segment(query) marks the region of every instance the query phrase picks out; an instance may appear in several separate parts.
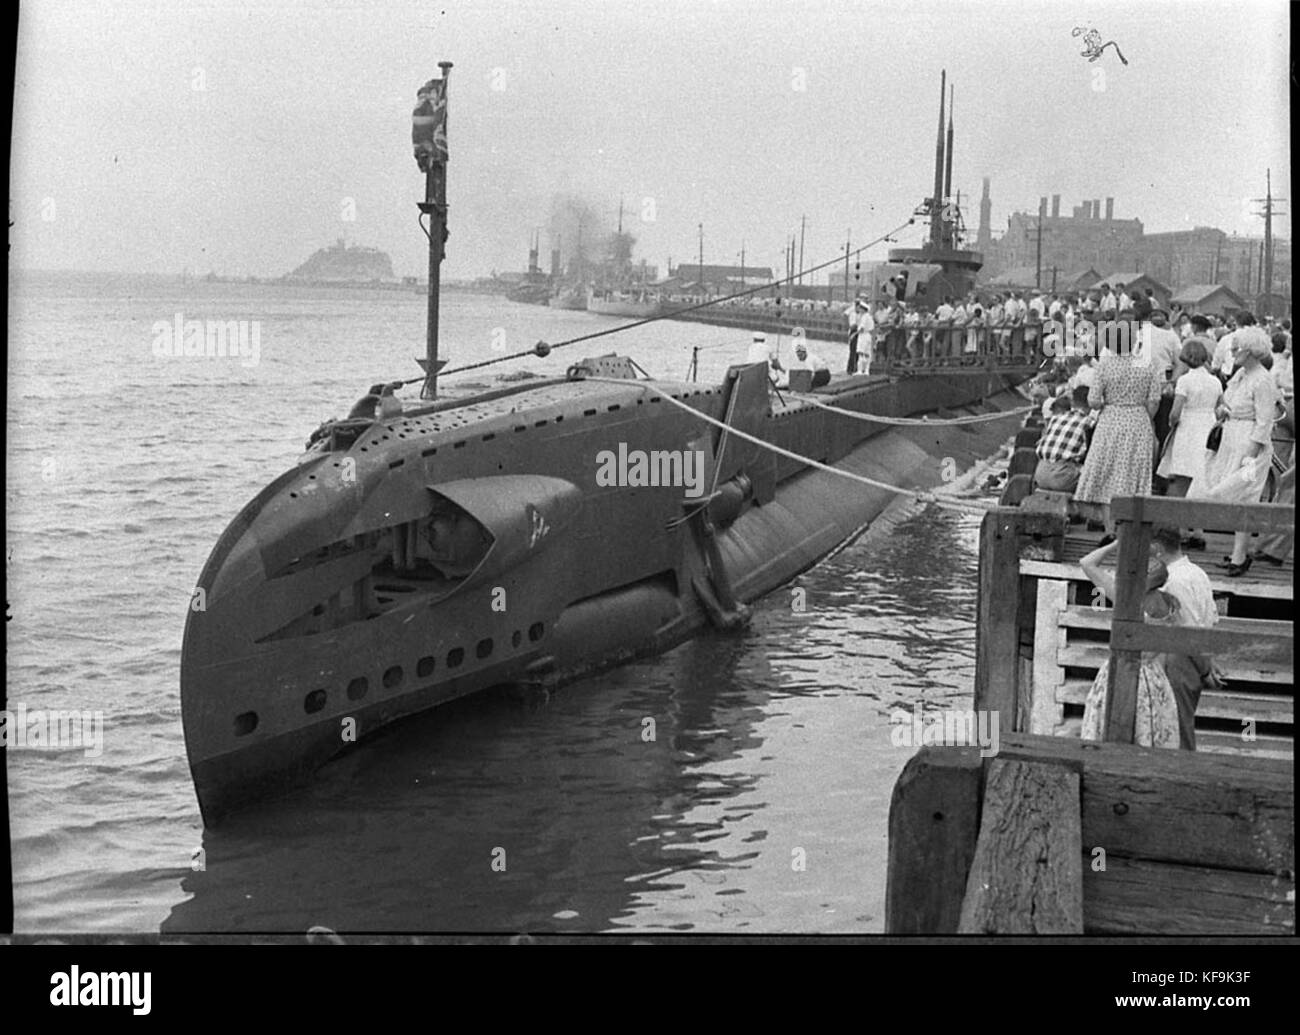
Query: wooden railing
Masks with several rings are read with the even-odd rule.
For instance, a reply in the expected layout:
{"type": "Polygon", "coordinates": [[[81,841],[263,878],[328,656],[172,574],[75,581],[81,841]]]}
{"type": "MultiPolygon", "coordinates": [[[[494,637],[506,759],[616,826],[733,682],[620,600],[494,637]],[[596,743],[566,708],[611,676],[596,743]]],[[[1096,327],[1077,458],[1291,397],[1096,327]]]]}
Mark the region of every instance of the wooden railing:
{"type": "Polygon", "coordinates": [[[1119,542],[1113,619],[1110,632],[1110,657],[1105,740],[1133,744],[1139,672],[1142,651],[1194,655],[1236,654],[1251,650],[1287,668],[1293,665],[1293,623],[1281,621],[1248,620],[1232,628],[1190,628],[1145,624],[1142,611],[1153,525],[1235,532],[1294,532],[1295,506],[1279,504],[1237,504],[1148,496],[1135,496],[1115,499],[1111,505],[1119,542]]]}

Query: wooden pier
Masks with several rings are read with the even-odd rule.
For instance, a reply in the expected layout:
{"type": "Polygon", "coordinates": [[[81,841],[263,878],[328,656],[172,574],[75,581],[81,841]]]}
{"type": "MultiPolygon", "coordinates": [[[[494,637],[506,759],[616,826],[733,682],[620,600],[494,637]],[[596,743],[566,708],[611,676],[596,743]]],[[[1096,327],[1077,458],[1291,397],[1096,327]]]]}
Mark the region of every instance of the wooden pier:
{"type": "Polygon", "coordinates": [[[1231,548],[1228,530],[1293,531],[1295,507],[1270,504],[1246,506],[1145,496],[1114,501],[1119,548],[1113,609],[1084,576],[1078,562],[1100,537],[1070,525],[1066,505],[1054,495],[1017,492],[1012,474],[1007,491],[1022,505],[997,507],[985,516],[981,532],[974,711],[997,715],[1001,732],[998,754],[983,759],[977,747],[928,746],[910,760],[896,784],[891,807],[886,929],[890,934],[1295,934],[1292,565],[1253,567],[1245,577],[1226,578],[1215,562],[1231,548]],[[1141,651],[1212,655],[1227,683],[1202,695],[1196,714],[1197,751],[1145,748],[1132,744],[1141,651]],[[1207,551],[1190,555],[1209,575],[1222,618],[1212,630],[1144,624],[1141,609],[1152,528],[1159,525],[1209,528],[1207,551]],[[1105,742],[1078,739],[1084,698],[1107,657],[1111,662],[1105,742]]]}

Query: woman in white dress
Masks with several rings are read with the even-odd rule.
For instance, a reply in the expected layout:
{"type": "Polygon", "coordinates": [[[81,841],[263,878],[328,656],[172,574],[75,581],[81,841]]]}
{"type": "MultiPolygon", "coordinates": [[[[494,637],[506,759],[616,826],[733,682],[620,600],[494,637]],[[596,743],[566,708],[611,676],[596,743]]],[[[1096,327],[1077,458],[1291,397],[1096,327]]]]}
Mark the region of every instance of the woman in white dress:
{"type": "Polygon", "coordinates": [[[1216,421],[1216,410],[1223,397],[1222,384],[1207,369],[1210,354],[1208,344],[1203,339],[1193,338],[1183,344],[1179,358],[1190,369],[1176,382],[1173,406],[1170,415],[1171,435],[1157,471],[1159,476],[1168,480],[1167,496],[1185,497],[1193,479],[1203,476],[1208,456],[1214,455],[1206,448],[1206,440],[1216,421]]]}
{"type": "MultiPolygon", "coordinates": [[[[1177,701],[1164,666],[1165,654],[1142,652],[1140,663],[1135,706],[1134,743],[1140,746],[1177,749],[1180,745],[1180,729],[1177,701]]],[[[1179,607],[1177,599],[1161,590],[1168,576],[1166,566],[1154,560],[1149,567],[1143,606],[1144,620],[1150,623],[1176,625],[1179,607]]],[[[1107,722],[1106,702],[1109,677],[1109,657],[1101,666],[1087,695],[1081,733],[1082,740],[1104,741],[1107,722]]],[[[1115,542],[1091,552],[1080,560],[1080,566],[1087,577],[1113,601],[1115,597],[1115,578],[1111,572],[1102,568],[1102,562],[1119,548],[1115,542]]]]}
{"type": "MultiPolygon", "coordinates": [[[[1266,332],[1255,326],[1240,327],[1233,335],[1232,354],[1236,367],[1217,412],[1224,425],[1220,447],[1206,463],[1204,474],[1191,482],[1187,496],[1224,502],[1259,503],[1268,475],[1273,455],[1272,431],[1279,395],[1271,373],[1261,364],[1271,351],[1271,342],[1266,332]]],[[[1237,531],[1235,535],[1232,555],[1225,567],[1230,577],[1243,575],[1251,567],[1247,551],[1249,532],[1237,531]]]]}

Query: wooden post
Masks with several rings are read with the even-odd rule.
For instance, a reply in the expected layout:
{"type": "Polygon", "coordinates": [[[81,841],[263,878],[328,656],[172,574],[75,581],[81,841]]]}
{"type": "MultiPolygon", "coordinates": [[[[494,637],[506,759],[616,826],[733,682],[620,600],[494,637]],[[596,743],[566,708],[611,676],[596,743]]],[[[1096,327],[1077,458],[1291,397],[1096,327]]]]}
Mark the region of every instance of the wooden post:
{"type": "Polygon", "coordinates": [[[1019,510],[1012,508],[998,508],[987,512],[981,523],[978,574],[977,648],[974,697],[974,707],[977,711],[998,712],[1004,730],[1014,729],[1018,698],[1018,664],[1020,581],[1018,548],[1019,510]]]}
{"type": "Polygon", "coordinates": [[[1079,769],[1053,762],[1005,761],[999,758],[991,763],[985,788],[979,836],[970,870],[958,930],[959,934],[1083,934],[1081,809],[1079,769]]]}
{"type": "MultiPolygon", "coordinates": [[[[1113,621],[1142,622],[1143,618],[1142,602],[1145,595],[1152,527],[1143,517],[1143,497],[1136,497],[1128,517],[1116,521],[1119,546],[1113,621]]],[[[1117,648],[1112,644],[1108,676],[1105,741],[1134,744],[1138,681],[1141,662],[1141,650],[1117,648]]]]}
{"type": "Polygon", "coordinates": [[[956,933],[978,831],[980,794],[983,771],[978,748],[924,747],[908,761],[894,786],[889,815],[885,932],[892,935],[956,933]]]}

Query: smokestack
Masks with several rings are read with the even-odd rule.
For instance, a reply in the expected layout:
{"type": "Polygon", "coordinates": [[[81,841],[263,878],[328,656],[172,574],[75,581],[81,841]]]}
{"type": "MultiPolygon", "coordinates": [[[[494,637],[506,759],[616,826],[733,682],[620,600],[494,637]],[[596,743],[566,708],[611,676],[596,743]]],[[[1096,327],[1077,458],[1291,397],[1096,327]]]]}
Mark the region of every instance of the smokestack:
{"type": "Polygon", "coordinates": [[[1040,197],[1039,214],[1040,218],[1046,216],[1048,200],[1046,196],[1040,197]]]}
{"type": "Polygon", "coordinates": [[[1098,221],[1101,217],[1101,206],[1100,199],[1094,199],[1092,202],[1092,218],[1098,221]]]}
{"type": "Polygon", "coordinates": [[[944,198],[952,198],[952,169],[954,136],[953,113],[955,105],[955,88],[950,87],[945,167],[946,165],[945,177],[944,198]]]}
{"type": "Polygon", "coordinates": [[[944,156],[944,132],[946,87],[946,69],[941,72],[940,110],[938,123],[930,231],[930,242],[937,248],[940,243],[944,156]]]}
{"type": "Polygon", "coordinates": [[[1060,214],[1060,194],[1052,195],[1052,203],[1051,214],[1052,218],[1058,218],[1060,214]]]}
{"type": "Polygon", "coordinates": [[[561,251],[557,240],[551,251],[551,274],[552,278],[559,279],[561,272],[561,251]]]}
{"type": "Polygon", "coordinates": [[[1113,218],[1114,198],[1109,196],[1106,200],[1105,219],[1110,222],[1113,218]]]}
{"type": "Polygon", "coordinates": [[[529,272],[540,272],[539,259],[539,235],[535,234],[530,238],[529,257],[529,272]]]}
{"type": "Polygon", "coordinates": [[[1081,218],[1086,219],[1092,219],[1091,205],[1091,201],[1086,200],[1082,203],[1081,210],[1081,218]]]}

